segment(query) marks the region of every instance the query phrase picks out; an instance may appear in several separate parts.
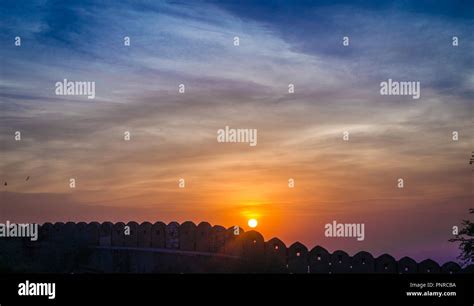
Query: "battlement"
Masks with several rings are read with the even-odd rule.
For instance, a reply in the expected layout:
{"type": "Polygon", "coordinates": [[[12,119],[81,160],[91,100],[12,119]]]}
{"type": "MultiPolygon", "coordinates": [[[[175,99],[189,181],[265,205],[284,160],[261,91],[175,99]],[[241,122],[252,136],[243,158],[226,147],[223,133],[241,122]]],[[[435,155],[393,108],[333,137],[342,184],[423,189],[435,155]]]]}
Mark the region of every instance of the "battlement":
{"type": "Polygon", "coordinates": [[[246,231],[240,228],[237,236],[234,227],[228,228],[203,222],[197,225],[188,221],[181,224],[157,222],[153,224],[146,222],[139,224],[135,222],[123,223],[99,222],[83,223],[46,223],[40,226],[38,242],[25,239],[11,239],[10,244],[16,243],[18,252],[22,253],[24,258],[35,258],[32,270],[44,272],[80,272],[185,273],[261,272],[266,273],[455,273],[472,272],[472,266],[462,269],[457,263],[447,262],[441,266],[430,258],[418,263],[407,256],[397,261],[387,253],[376,258],[368,252],[362,251],[352,256],[341,250],[331,253],[321,246],[316,246],[310,250],[298,241],[287,247],[278,237],[266,241],[258,231],[246,231]]]}

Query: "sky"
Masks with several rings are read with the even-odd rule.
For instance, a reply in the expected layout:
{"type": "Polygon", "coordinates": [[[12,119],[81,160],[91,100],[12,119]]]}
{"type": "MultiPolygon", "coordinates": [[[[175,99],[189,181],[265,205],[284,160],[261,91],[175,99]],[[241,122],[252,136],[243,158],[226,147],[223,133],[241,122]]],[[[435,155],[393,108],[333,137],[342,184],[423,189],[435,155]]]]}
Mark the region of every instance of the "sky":
{"type": "Polygon", "coordinates": [[[442,263],[458,256],[457,246],[449,242],[453,226],[460,226],[472,204],[472,167],[468,166],[473,146],[474,54],[474,6],[467,1],[171,1],[6,1],[2,1],[0,13],[0,222],[113,221],[190,221],[247,228],[247,219],[255,217],[266,240],[276,236],[289,245],[299,240],[309,248],[320,245],[331,251],[341,249],[352,255],[364,249],[376,256],[387,253],[398,259],[406,255],[420,261],[429,257],[442,263]],[[96,98],[55,95],[55,83],[64,79],[95,82],[96,98]],[[420,82],[421,97],[380,95],[380,83],[389,79],[420,82]],[[324,225],[331,222],[365,224],[365,239],[324,237],[324,225]],[[216,142],[217,131],[226,127],[258,130],[258,144],[216,142]],[[76,179],[76,188],[69,188],[70,178],[76,179]],[[458,36],[459,46],[452,46],[453,36],[458,36]],[[130,141],[124,141],[124,131],[130,131],[130,141]],[[288,84],[294,84],[295,93],[288,93],[288,84]],[[289,188],[288,179],[295,179],[295,188],[289,188]],[[21,37],[21,46],[14,46],[16,36],[21,37]],[[130,37],[130,46],[124,46],[124,36],[130,37]],[[343,36],[349,37],[349,46],[343,46],[343,36]],[[21,131],[21,141],[15,140],[15,131],[21,131]],[[398,178],[404,179],[404,188],[398,188],[398,178]],[[185,188],[178,188],[181,177],[185,180],[185,188]],[[185,85],[185,93],[178,92],[180,83],[185,85]],[[460,135],[457,141],[452,140],[454,130],[460,135]],[[345,131],[349,132],[349,141],[342,139],[345,131]]]}

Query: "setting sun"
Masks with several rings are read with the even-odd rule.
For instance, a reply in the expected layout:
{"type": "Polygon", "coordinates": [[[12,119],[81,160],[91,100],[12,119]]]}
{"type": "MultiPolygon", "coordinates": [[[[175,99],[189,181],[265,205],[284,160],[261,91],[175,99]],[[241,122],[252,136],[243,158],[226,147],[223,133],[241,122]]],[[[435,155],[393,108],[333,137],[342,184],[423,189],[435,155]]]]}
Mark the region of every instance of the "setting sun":
{"type": "Polygon", "coordinates": [[[249,219],[248,222],[248,226],[252,228],[254,228],[258,225],[258,221],[255,219],[249,219]]]}

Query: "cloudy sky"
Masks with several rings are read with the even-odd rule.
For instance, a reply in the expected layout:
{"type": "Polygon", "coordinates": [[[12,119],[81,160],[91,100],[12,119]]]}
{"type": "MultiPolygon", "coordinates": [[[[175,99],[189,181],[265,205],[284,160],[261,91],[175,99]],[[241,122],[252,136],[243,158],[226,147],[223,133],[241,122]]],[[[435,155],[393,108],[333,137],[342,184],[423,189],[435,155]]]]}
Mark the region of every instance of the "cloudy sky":
{"type": "Polygon", "coordinates": [[[363,249],[377,255],[388,253],[398,258],[407,255],[419,260],[429,257],[441,262],[456,259],[457,247],[448,242],[453,227],[468,217],[468,209],[472,204],[472,170],[468,163],[473,144],[474,37],[473,6],[466,1],[367,2],[357,1],[266,1],[189,2],[127,1],[6,1],[2,1],[0,13],[0,181],[0,220],[30,222],[61,221],[206,221],[228,227],[237,224],[246,228],[247,218],[258,218],[258,229],[268,239],[279,236],[287,245],[300,240],[310,248],[318,244],[332,251],[340,248],[351,254],[363,249]],[[365,223],[365,240],[360,242],[352,238],[325,238],[324,225],[332,222],[365,223]],[[380,82],[389,80],[419,81],[422,95],[417,101],[410,96],[380,96],[380,82]],[[217,143],[217,130],[225,127],[258,129],[258,146],[241,143],[217,143]],[[64,80],[96,82],[96,98],[55,95],[55,83],[64,80]],[[69,178],[76,178],[76,189],[69,188],[69,178]],[[124,141],[124,131],[131,131],[131,141],[124,141]],[[404,178],[404,189],[397,188],[398,178],[404,178]],[[186,188],[179,188],[178,179],[185,178],[186,188]],[[288,84],[295,84],[295,93],[288,93],[288,84]],[[288,188],[288,179],[295,179],[295,188],[288,188]],[[459,38],[459,46],[452,46],[453,35],[459,38]],[[453,130],[459,132],[459,141],[452,140],[453,130]],[[131,46],[124,46],[124,36],[130,37],[131,46]],[[15,141],[15,131],[21,131],[21,141],[15,141]],[[342,44],[344,35],[349,37],[349,47],[342,44]],[[185,84],[185,93],[178,93],[179,84],[185,84]],[[14,46],[16,36],[21,37],[21,46],[14,46]],[[349,132],[349,141],[343,141],[343,132],[349,132]],[[239,46],[234,45],[234,37],[239,37],[239,46]]]}

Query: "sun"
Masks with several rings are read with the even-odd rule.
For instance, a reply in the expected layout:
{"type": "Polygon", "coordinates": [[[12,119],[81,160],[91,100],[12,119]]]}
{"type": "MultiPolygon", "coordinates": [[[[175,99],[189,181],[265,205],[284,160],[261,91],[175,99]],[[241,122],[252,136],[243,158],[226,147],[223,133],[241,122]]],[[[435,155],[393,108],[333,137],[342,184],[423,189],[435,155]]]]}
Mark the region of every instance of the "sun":
{"type": "Polygon", "coordinates": [[[248,220],[248,225],[249,227],[254,228],[258,225],[258,221],[255,219],[253,218],[248,220]]]}

